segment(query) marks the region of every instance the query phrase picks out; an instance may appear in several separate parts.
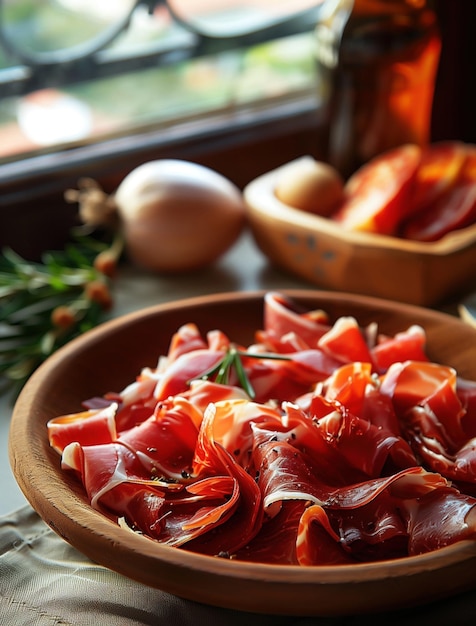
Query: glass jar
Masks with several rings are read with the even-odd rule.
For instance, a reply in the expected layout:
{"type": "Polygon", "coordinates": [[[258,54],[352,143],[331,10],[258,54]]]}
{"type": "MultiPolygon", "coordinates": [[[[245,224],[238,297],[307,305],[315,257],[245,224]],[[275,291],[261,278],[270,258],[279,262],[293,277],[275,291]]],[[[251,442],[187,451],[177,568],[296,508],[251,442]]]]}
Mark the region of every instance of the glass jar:
{"type": "Polygon", "coordinates": [[[430,3],[425,0],[326,0],[322,13],[322,18],[316,29],[316,43],[317,69],[320,93],[324,103],[325,151],[323,158],[336,167],[345,178],[374,156],[398,145],[413,143],[423,145],[429,141],[435,79],[440,55],[441,43],[436,14],[430,3]]]}

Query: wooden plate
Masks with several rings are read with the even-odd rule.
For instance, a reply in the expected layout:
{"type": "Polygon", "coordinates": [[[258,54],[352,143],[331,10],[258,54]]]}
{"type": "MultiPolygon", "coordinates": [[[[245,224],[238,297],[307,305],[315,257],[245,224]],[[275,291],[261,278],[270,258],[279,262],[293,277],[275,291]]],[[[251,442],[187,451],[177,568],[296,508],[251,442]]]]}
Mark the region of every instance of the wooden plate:
{"type": "MultiPolygon", "coordinates": [[[[181,324],[194,321],[203,332],[215,328],[223,329],[234,341],[251,343],[254,330],[262,327],[263,292],[243,293],[196,298],[149,308],[109,322],[73,341],[55,354],[31,377],[16,403],[11,425],[9,448],[10,460],[17,481],[34,508],[51,528],[94,561],[145,584],[185,598],[221,607],[274,614],[305,615],[346,615],[393,609],[432,601],[476,586],[476,542],[466,541],[425,555],[376,563],[330,567],[275,566],[232,561],[201,555],[162,545],[120,528],[90,507],[79,484],[60,470],[60,458],[49,446],[45,424],[52,416],[78,411],[82,400],[112,390],[119,390],[131,381],[144,365],[155,366],[159,354],[166,352],[171,336],[181,324]]],[[[362,325],[375,320],[383,332],[394,333],[417,322],[426,328],[430,358],[455,366],[463,377],[476,378],[476,330],[456,318],[412,306],[361,296],[301,290],[285,292],[309,308],[325,308],[333,318],[343,315],[354,315],[362,325]]]]}

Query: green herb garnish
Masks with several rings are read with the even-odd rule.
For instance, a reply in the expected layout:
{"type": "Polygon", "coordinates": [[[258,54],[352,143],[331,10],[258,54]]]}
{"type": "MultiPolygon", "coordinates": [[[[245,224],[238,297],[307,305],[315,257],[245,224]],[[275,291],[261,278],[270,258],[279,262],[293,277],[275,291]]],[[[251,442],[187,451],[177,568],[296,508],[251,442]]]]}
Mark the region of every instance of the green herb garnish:
{"type": "Polygon", "coordinates": [[[247,375],[242,361],[242,357],[258,359],[290,360],[290,357],[282,354],[272,353],[254,353],[237,349],[233,344],[227,350],[222,360],[216,365],[196,378],[203,380],[208,380],[212,379],[217,383],[226,385],[229,384],[231,371],[235,371],[239,383],[251,400],[256,397],[255,391],[247,375]]]}

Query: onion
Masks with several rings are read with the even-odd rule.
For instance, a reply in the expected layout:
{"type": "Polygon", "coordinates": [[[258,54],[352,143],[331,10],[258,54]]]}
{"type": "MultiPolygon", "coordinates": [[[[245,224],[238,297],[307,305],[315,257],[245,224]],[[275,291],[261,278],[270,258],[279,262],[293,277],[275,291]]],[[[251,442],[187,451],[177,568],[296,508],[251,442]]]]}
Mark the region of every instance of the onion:
{"type": "Polygon", "coordinates": [[[201,268],[213,262],[233,244],[241,232],[245,222],[245,211],[241,192],[231,181],[211,169],[191,162],[171,159],[150,161],[138,167],[128,174],[117,189],[114,198],[122,224],[127,253],[135,263],[150,270],[166,272],[177,272],[201,268]]]}
{"type": "Polygon", "coordinates": [[[131,261],[148,270],[167,273],[175,273],[203,268],[216,260],[235,242],[242,231],[245,223],[245,208],[241,192],[231,181],[212,169],[189,161],[172,159],[162,159],[145,163],[130,172],[122,181],[113,195],[108,196],[89,180],[83,183],[83,192],[71,190],[66,194],[66,199],[80,201],[80,212],[85,222],[97,223],[106,218],[110,219],[110,211],[113,204],[123,234],[126,252],[131,261]]]}
{"type": "Polygon", "coordinates": [[[344,198],[344,182],[338,171],[330,165],[324,162],[318,161],[309,156],[305,156],[292,162],[283,169],[275,189],[275,195],[283,203],[306,212],[313,213],[327,218],[342,202],[344,198]]]}

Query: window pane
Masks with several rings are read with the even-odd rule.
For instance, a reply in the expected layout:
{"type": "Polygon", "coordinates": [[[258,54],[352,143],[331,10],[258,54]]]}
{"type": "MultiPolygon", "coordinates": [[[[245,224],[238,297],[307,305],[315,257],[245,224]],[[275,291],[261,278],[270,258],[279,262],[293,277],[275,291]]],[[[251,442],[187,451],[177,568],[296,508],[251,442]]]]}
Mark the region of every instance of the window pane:
{"type": "MultiPolygon", "coordinates": [[[[39,149],[48,150],[78,142],[92,141],[155,124],[179,122],[182,118],[220,110],[233,111],[234,107],[252,104],[306,90],[312,93],[314,81],[313,43],[311,27],[308,33],[293,36],[246,48],[232,46],[228,51],[184,61],[171,62],[151,68],[125,71],[111,77],[37,89],[20,97],[0,99],[0,159],[12,159],[39,149]]],[[[69,46],[72,51],[115,29],[122,19],[126,19],[134,5],[134,0],[86,0],[11,0],[5,3],[5,18],[9,18],[7,37],[14,37],[26,54],[40,53],[48,55],[69,46]]],[[[249,24],[252,17],[257,27],[272,19],[281,19],[290,14],[290,3],[279,0],[238,1],[218,0],[172,0],[169,5],[179,17],[178,23],[163,5],[150,16],[142,5],[134,11],[129,28],[113,39],[100,55],[137,55],[150,44],[171,42],[171,49],[179,51],[182,46],[187,46],[193,34],[181,25],[180,19],[192,20],[201,28],[217,28],[220,23],[249,24]],[[243,16],[243,21],[230,20],[231,14],[243,16]]],[[[308,8],[316,3],[309,0],[294,0],[292,11],[308,8]]],[[[4,55],[0,60],[0,66],[16,69],[11,60],[4,55]]]]}

